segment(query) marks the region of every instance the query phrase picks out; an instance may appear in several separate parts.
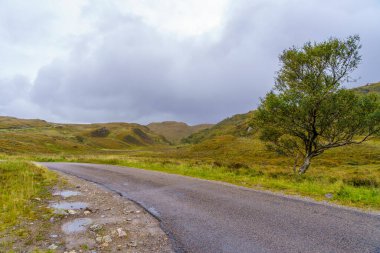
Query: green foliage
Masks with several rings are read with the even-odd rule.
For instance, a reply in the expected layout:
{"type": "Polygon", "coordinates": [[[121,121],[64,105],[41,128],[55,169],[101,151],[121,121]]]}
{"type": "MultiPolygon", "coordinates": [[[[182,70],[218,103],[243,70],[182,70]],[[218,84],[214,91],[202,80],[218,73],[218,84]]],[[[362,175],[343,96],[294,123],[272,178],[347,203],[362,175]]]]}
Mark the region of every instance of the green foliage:
{"type": "Polygon", "coordinates": [[[380,105],[376,95],[359,96],[353,91],[341,88],[341,83],[350,80],[350,74],[358,65],[361,59],[358,52],[360,48],[358,35],[344,41],[333,39],[320,43],[307,43],[300,49],[294,47],[284,51],[280,58],[282,65],[277,77],[275,89],[267,95],[255,114],[255,121],[261,132],[261,139],[269,143],[269,147],[281,154],[290,155],[296,157],[295,166],[299,156],[304,159],[303,165],[298,170],[299,174],[303,174],[308,168],[312,158],[321,154],[329,149],[346,145],[361,143],[380,131],[380,105]],[[363,136],[357,141],[358,136],[363,136]]]}

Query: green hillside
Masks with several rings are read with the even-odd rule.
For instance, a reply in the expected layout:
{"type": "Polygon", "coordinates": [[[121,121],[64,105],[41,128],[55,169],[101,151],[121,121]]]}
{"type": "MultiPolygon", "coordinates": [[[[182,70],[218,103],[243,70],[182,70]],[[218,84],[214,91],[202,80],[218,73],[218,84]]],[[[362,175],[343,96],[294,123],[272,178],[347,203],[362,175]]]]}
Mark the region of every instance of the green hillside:
{"type": "Polygon", "coordinates": [[[1,117],[0,115],[0,130],[7,129],[18,129],[35,128],[40,127],[38,128],[45,127],[49,127],[52,125],[51,124],[43,120],[35,119],[20,119],[13,117],[1,117]]]}
{"type": "Polygon", "coordinates": [[[207,129],[213,126],[212,124],[201,124],[192,126],[185,124],[187,123],[172,121],[167,121],[163,122],[151,123],[147,125],[148,128],[155,133],[163,136],[172,143],[177,144],[179,143],[181,139],[185,138],[196,132],[206,129],[207,129]]]}
{"type": "Polygon", "coordinates": [[[368,94],[380,94],[380,82],[376,82],[378,83],[372,83],[362,86],[353,89],[353,90],[359,92],[357,93],[368,94]]]}
{"type": "Polygon", "coordinates": [[[154,133],[144,126],[138,124],[120,123],[90,124],[60,124],[50,123],[39,120],[29,120],[6,117],[0,117],[0,152],[9,153],[49,153],[66,152],[75,153],[87,151],[104,150],[125,150],[142,147],[161,145],[167,145],[168,141],[163,137],[154,133]]]}
{"type": "Polygon", "coordinates": [[[254,130],[252,123],[252,118],[254,111],[249,112],[244,114],[237,114],[222,121],[215,125],[210,128],[202,130],[191,135],[183,139],[182,142],[187,143],[199,143],[205,140],[220,136],[226,135],[230,135],[238,137],[242,137],[249,136],[253,134],[254,130]]]}

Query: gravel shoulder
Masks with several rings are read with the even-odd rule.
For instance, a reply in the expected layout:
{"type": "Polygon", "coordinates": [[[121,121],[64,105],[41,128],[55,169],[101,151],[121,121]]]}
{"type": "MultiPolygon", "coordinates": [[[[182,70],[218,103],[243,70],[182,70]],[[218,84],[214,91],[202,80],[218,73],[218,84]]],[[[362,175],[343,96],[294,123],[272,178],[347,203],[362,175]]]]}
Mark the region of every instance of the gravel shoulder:
{"type": "Polygon", "coordinates": [[[18,252],[33,252],[37,249],[43,252],[65,252],[69,253],[86,252],[158,252],[166,253],[173,252],[169,238],[160,227],[159,221],[135,203],[94,183],[83,180],[76,177],[57,172],[67,182],[62,186],[52,189],[52,198],[48,201],[40,200],[41,206],[50,207],[53,211],[53,215],[48,220],[38,220],[21,226],[28,226],[28,235],[13,239],[13,251],[18,252]],[[38,232],[38,238],[32,235],[38,232]]]}

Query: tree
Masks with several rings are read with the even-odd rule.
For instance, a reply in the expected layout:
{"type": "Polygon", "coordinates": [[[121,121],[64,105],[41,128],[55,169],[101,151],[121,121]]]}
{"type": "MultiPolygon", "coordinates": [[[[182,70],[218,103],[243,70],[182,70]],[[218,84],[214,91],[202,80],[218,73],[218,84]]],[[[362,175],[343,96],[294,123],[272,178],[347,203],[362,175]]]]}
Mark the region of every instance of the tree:
{"type": "Polygon", "coordinates": [[[267,142],[270,148],[282,154],[294,156],[294,172],[297,172],[299,157],[304,160],[298,169],[299,174],[305,173],[309,167],[312,159],[329,149],[351,144],[359,144],[367,140],[372,136],[380,132],[380,105],[378,97],[374,95],[358,96],[354,91],[341,88],[342,83],[352,80],[350,75],[357,67],[361,60],[359,53],[360,45],[360,36],[352,36],[344,40],[333,38],[320,43],[307,42],[302,48],[293,47],[284,51],[280,56],[281,69],[278,71],[274,89],[262,100],[254,119],[261,132],[261,139],[267,142]]]}

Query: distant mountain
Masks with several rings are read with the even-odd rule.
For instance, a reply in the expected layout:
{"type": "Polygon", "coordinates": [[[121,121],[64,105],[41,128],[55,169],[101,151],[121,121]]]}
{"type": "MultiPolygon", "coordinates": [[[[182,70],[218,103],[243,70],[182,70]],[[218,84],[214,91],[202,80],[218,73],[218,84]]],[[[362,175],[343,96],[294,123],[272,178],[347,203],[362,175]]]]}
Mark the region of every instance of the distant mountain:
{"type": "Polygon", "coordinates": [[[189,136],[194,133],[207,129],[213,126],[213,124],[201,124],[192,126],[185,124],[187,123],[172,121],[167,121],[163,122],[157,122],[148,124],[147,126],[151,131],[155,133],[163,136],[172,143],[175,144],[179,143],[181,139],[185,138],[189,136]]]}
{"type": "Polygon", "coordinates": [[[4,117],[0,116],[0,130],[3,129],[21,129],[35,127],[49,127],[51,124],[43,120],[35,119],[21,119],[13,117],[4,117]]]}
{"type": "Polygon", "coordinates": [[[0,117],[0,152],[11,153],[45,153],[74,152],[102,150],[121,150],[160,145],[168,145],[169,143],[164,137],[153,132],[148,128],[139,124],[121,123],[83,124],[59,124],[38,120],[19,119],[11,117],[0,117]]]}

